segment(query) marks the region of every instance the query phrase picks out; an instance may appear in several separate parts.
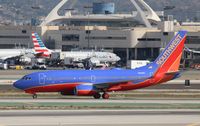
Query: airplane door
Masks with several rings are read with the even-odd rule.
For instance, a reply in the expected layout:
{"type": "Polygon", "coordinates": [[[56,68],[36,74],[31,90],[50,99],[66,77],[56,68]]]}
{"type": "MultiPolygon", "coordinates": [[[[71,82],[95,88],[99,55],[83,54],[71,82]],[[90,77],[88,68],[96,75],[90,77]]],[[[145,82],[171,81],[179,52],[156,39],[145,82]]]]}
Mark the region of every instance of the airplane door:
{"type": "Polygon", "coordinates": [[[96,76],[92,75],[91,76],[91,82],[94,83],[96,82],[96,76]]]}
{"type": "Polygon", "coordinates": [[[39,76],[39,84],[44,85],[45,84],[45,80],[46,76],[44,73],[40,73],[39,76]]]}

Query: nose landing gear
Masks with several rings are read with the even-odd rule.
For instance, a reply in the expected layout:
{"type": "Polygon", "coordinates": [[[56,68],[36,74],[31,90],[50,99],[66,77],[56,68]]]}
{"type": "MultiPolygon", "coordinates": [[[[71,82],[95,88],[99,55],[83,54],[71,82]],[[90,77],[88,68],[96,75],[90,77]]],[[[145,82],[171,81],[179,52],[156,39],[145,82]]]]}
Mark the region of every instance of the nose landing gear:
{"type": "Polygon", "coordinates": [[[33,99],[37,99],[37,94],[33,94],[32,97],[33,99]]]}

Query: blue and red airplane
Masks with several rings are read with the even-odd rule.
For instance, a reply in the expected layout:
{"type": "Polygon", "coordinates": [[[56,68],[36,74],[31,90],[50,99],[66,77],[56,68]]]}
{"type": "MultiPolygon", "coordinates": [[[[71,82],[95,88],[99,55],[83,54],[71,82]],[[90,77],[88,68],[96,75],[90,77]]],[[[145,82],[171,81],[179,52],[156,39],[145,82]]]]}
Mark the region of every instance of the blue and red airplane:
{"type": "Polygon", "coordinates": [[[145,66],[132,70],[119,69],[103,70],[57,70],[38,72],[32,73],[25,76],[19,80],[14,83],[14,87],[24,90],[25,92],[33,95],[33,98],[37,98],[37,92],[59,92],[63,95],[91,96],[92,96],[96,99],[102,98],[104,99],[108,99],[110,95],[106,92],[133,90],[159,84],[165,82],[172,80],[180,76],[179,69],[180,61],[181,59],[187,32],[185,31],[179,31],[175,36],[169,43],[165,49],[158,57],[155,61],[145,66]]]}

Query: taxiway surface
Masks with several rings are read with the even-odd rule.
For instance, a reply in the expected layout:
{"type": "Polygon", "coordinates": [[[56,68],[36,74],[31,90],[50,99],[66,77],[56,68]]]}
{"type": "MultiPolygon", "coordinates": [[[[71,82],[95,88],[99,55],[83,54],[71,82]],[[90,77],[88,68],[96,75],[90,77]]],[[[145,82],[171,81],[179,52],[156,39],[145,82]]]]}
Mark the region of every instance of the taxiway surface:
{"type": "Polygon", "coordinates": [[[5,98],[1,98],[0,101],[0,103],[6,102],[7,103],[14,103],[18,102],[25,103],[44,103],[42,102],[49,103],[89,103],[87,104],[92,103],[140,103],[144,104],[151,103],[163,104],[161,103],[168,104],[177,104],[186,103],[191,104],[196,103],[200,103],[200,98],[199,100],[197,99],[194,100],[190,99],[163,99],[165,100],[157,99],[135,99],[131,100],[119,99],[111,99],[107,100],[101,99],[99,100],[86,98],[78,99],[79,98],[73,99],[61,99],[47,98],[49,99],[43,98],[34,99],[30,98],[11,98],[9,99],[5,98]]]}
{"type": "Polygon", "coordinates": [[[0,111],[0,124],[8,126],[87,126],[123,126],[131,126],[135,125],[140,126],[168,126],[196,126],[200,125],[200,110],[71,110],[44,110],[34,110],[18,111],[0,111]]]}

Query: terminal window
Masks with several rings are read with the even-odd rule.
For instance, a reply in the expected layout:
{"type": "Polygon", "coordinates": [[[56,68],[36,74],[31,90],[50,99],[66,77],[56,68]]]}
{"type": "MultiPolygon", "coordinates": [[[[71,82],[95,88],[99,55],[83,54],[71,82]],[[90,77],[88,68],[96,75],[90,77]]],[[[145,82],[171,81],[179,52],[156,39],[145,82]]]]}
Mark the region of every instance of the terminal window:
{"type": "Polygon", "coordinates": [[[167,32],[163,32],[164,37],[165,36],[169,35],[169,33],[167,32]]]}
{"type": "Polygon", "coordinates": [[[22,30],[22,33],[25,34],[28,32],[26,30],[22,30]]]}
{"type": "Polygon", "coordinates": [[[186,44],[199,44],[200,42],[200,36],[187,36],[186,39],[186,44]]]}
{"type": "Polygon", "coordinates": [[[161,41],[161,39],[159,38],[138,38],[138,41],[161,41]]]}
{"type": "Polygon", "coordinates": [[[62,37],[62,41],[79,41],[79,35],[77,34],[63,34],[62,37]]]}
{"type": "Polygon", "coordinates": [[[0,38],[11,39],[29,39],[31,37],[29,36],[13,36],[7,35],[5,36],[1,35],[0,38]]]}
{"type": "MultiPolygon", "coordinates": [[[[18,47],[14,44],[0,44],[0,49],[12,49],[18,47]]],[[[21,44],[20,43],[20,47],[27,47],[27,45],[21,44]]]]}
{"type": "MultiPolygon", "coordinates": [[[[119,37],[109,36],[105,37],[97,36],[93,36],[89,37],[89,39],[93,39],[96,40],[94,39],[99,40],[126,40],[128,38],[124,37],[119,37]]],[[[88,37],[85,37],[85,39],[88,39],[88,37]]]]}

